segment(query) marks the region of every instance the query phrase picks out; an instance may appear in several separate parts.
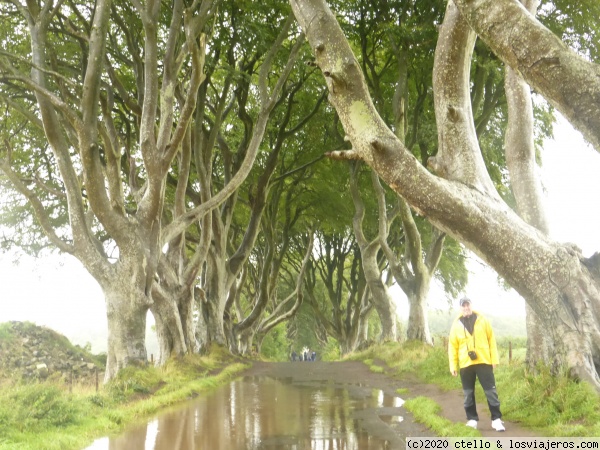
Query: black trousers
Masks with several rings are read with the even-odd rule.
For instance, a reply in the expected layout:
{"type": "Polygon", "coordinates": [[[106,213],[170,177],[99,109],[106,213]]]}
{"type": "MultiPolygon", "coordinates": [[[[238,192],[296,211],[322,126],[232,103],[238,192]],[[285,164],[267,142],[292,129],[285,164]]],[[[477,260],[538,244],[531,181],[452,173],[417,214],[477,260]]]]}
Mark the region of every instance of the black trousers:
{"type": "Polygon", "coordinates": [[[464,406],[466,414],[468,420],[479,420],[476,407],[475,392],[475,383],[477,377],[485,393],[491,415],[491,419],[494,420],[502,417],[500,410],[500,403],[495,384],[495,379],[492,366],[487,364],[476,364],[460,369],[460,375],[464,396],[464,406]]]}

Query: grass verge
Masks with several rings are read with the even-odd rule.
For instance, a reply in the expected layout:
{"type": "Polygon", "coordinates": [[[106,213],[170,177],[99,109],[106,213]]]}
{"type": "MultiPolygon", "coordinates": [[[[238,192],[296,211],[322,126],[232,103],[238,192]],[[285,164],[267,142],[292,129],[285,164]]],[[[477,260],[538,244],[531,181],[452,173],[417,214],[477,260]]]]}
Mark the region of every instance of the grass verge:
{"type": "Polygon", "coordinates": [[[416,397],[406,401],[404,405],[413,415],[416,421],[426,424],[437,436],[444,437],[451,437],[455,436],[468,437],[477,437],[482,435],[476,430],[468,427],[462,423],[457,423],[453,422],[439,415],[441,407],[434,401],[425,397],[416,397]]]}
{"type": "Polygon", "coordinates": [[[0,387],[0,450],[64,450],[85,448],[96,438],[119,433],[127,426],[144,421],[166,407],[183,402],[230,381],[249,366],[235,360],[222,349],[214,349],[209,356],[192,355],[181,359],[171,361],[164,367],[127,368],[119,373],[118,377],[96,392],[94,387],[79,387],[71,392],[63,385],[56,382],[28,383],[3,383],[0,387]]]}
{"type": "MultiPolygon", "coordinates": [[[[505,419],[532,430],[541,436],[600,437],[600,397],[589,384],[575,381],[567,376],[566,371],[554,377],[546,367],[539,367],[534,374],[527,371],[522,358],[515,358],[509,363],[508,352],[500,349],[501,363],[495,371],[497,389],[502,403],[502,411],[505,419]]],[[[435,384],[446,390],[461,390],[460,380],[449,375],[446,349],[440,345],[432,347],[418,342],[407,342],[402,344],[388,343],[372,347],[362,352],[352,354],[345,359],[364,361],[369,367],[373,367],[373,360],[385,362],[388,368],[386,373],[399,379],[410,373],[427,383],[435,384]]],[[[441,436],[479,436],[479,432],[470,429],[462,424],[453,424],[439,415],[440,407],[431,400],[417,397],[404,403],[417,420],[427,426],[441,436]]],[[[477,383],[476,399],[484,399],[485,395],[477,383]]]]}

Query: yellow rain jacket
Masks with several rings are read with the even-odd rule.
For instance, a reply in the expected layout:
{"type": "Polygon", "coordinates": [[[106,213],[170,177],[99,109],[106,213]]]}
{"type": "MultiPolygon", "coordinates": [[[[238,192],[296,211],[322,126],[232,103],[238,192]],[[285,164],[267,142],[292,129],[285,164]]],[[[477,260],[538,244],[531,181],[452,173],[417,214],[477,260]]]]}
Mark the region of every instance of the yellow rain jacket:
{"type": "Polygon", "coordinates": [[[460,320],[461,316],[456,319],[451,328],[448,344],[448,351],[450,371],[457,371],[461,368],[476,364],[484,364],[495,365],[499,363],[499,359],[495,337],[491,326],[488,320],[476,311],[472,311],[477,317],[474,324],[473,335],[468,331],[460,320]],[[473,360],[469,357],[468,352],[472,350],[476,351],[477,359],[473,360]]]}

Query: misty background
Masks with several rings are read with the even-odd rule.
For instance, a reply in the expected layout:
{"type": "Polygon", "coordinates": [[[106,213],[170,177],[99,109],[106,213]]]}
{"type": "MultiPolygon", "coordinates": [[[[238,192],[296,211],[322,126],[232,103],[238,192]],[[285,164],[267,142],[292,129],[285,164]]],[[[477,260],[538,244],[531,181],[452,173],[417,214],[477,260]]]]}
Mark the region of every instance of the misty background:
{"type": "MultiPolygon", "coordinates": [[[[27,321],[51,328],[63,334],[75,344],[83,346],[90,344],[94,353],[106,352],[107,321],[103,294],[98,284],[76,259],[68,255],[60,255],[48,251],[36,259],[16,252],[0,254],[0,323],[11,321],[27,321]]],[[[555,129],[555,139],[545,141],[540,172],[546,199],[547,212],[553,238],[558,241],[574,243],[582,249],[584,256],[589,256],[600,249],[600,218],[597,207],[597,199],[600,192],[600,155],[585,143],[581,135],[559,116],[555,129]]],[[[524,316],[525,302],[513,289],[506,289],[496,274],[472,254],[468,262],[469,282],[465,293],[473,300],[474,309],[490,318],[498,336],[521,336],[525,334],[524,316]]],[[[446,334],[450,323],[458,313],[457,303],[448,298],[439,285],[434,285],[429,296],[431,330],[433,334],[446,334]]],[[[395,287],[392,292],[400,319],[405,319],[408,314],[407,303],[400,289],[395,287]]],[[[152,329],[153,321],[149,314],[147,340],[149,354],[157,354],[156,338],[152,329]]]]}

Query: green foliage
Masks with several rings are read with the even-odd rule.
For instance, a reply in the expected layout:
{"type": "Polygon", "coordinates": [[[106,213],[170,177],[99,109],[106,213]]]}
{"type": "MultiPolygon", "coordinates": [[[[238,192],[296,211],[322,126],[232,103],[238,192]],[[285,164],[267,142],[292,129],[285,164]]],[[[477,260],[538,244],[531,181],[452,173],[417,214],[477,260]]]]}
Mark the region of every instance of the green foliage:
{"type": "Polygon", "coordinates": [[[382,373],[385,371],[385,367],[380,364],[378,364],[372,359],[365,359],[361,361],[368,366],[370,371],[376,373],[382,373]]]}
{"type": "Polygon", "coordinates": [[[286,323],[282,322],[270,331],[264,338],[261,347],[261,354],[271,361],[285,361],[289,360],[289,351],[290,345],[286,336],[286,323]]]}
{"type": "Polygon", "coordinates": [[[130,366],[121,370],[113,380],[108,384],[106,391],[109,397],[113,398],[113,402],[124,402],[131,398],[137,394],[147,394],[156,391],[162,381],[162,377],[159,370],[154,367],[149,367],[141,368],[130,366]]]}
{"type": "Polygon", "coordinates": [[[10,390],[4,389],[0,390],[0,425],[0,429],[8,430],[12,433],[18,433],[32,429],[42,431],[78,423],[81,419],[84,410],[82,405],[72,400],[62,387],[49,383],[33,383],[29,384],[14,384],[10,390]]]}
{"type": "Polygon", "coordinates": [[[318,358],[324,361],[338,361],[341,357],[340,346],[336,339],[330,337],[321,352],[321,355],[318,355],[318,358]]]}
{"type": "Polygon", "coordinates": [[[510,395],[503,389],[503,411],[515,420],[535,429],[543,429],[549,436],[600,436],[600,400],[596,391],[587,383],[576,382],[568,376],[568,372],[564,370],[555,375],[551,373],[548,367],[539,367],[533,372],[527,371],[520,365],[511,369],[498,370],[497,381],[498,386],[510,386],[510,395]],[[581,428],[585,428],[585,434],[581,434],[581,428]],[[530,413],[537,410],[536,414],[530,413]]]}
{"type": "Polygon", "coordinates": [[[7,322],[3,323],[0,323],[0,343],[4,342],[8,343],[12,341],[14,338],[14,333],[13,333],[11,324],[7,322]]]}
{"type": "MultiPolygon", "coordinates": [[[[466,260],[464,247],[457,241],[448,236],[444,239],[444,246],[443,255],[434,274],[435,278],[441,281],[444,287],[444,291],[452,298],[456,298],[460,292],[463,292],[468,282],[468,272],[465,265],[466,260]]],[[[424,245],[427,246],[430,244],[432,233],[425,234],[424,245]]]]}
{"type": "MultiPolygon", "coordinates": [[[[519,422],[525,426],[533,429],[542,436],[600,436],[600,397],[590,384],[574,381],[565,370],[553,375],[547,367],[540,367],[534,372],[529,372],[525,369],[523,361],[514,361],[509,365],[507,351],[501,351],[501,363],[495,370],[496,381],[504,417],[510,421],[519,422]]],[[[346,359],[360,360],[370,366],[375,359],[384,360],[400,380],[409,372],[426,382],[435,384],[446,390],[461,390],[460,379],[449,375],[446,349],[441,344],[431,347],[419,342],[408,342],[402,345],[394,343],[376,346],[352,355],[346,359]]],[[[448,424],[446,420],[439,416],[439,407],[430,399],[415,398],[407,401],[405,405],[417,418],[441,436],[475,436],[476,431],[461,424],[448,424]]],[[[485,397],[480,385],[476,383],[476,398],[483,399],[485,397]]],[[[519,348],[523,341],[515,340],[513,348],[519,348]]]]}
{"type": "Polygon", "coordinates": [[[404,405],[413,415],[416,421],[426,424],[437,436],[446,437],[458,436],[465,437],[476,437],[482,435],[477,430],[467,427],[461,423],[455,423],[448,420],[439,415],[440,409],[439,405],[434,401],[428,398],[422,397],[416,397],[406,401],[404,405]]]}
{"type": "Polygon", "coordinates": [[[314,348],[320,354],[321,346],[315,334],[315,330],[317,327],[317,321],[309,305],[305,301],[294,318],[294,322],[297,331],[291,343],[291,348],[296,350],[298,353],[303,347],[314,348]]]}
{"type": "Polygon", "coordinates": [[[151,416],[168,406],[183,402],[199,393],[228,382],[248,366],[233,361],[232,357],[219,348],[213,348],[207,357],[193,356],[171,361],[164,367],[127,368],[120,372],[118,377],[105,386],[98,392],[82,389],[70,393],[65,386],[47,382],[26,384],[18,383],[6,383],[0,387],[0,449],[45,450],[64,450],[84,448],[95,437],[118,433],[127,425],[151,416]],[[208,376],[209,370],[215,374],[208,376]]]}
{"type": "Polygon", "coordinates": [[[600,26],[597,19],[600,15],[600,3],[595,0],[582,0],[575,2],[568,0],[543,0],[538,9],[538,19],[555,33],[572,48],[592,61],[596,63],[600,62],[600,26]]]}

